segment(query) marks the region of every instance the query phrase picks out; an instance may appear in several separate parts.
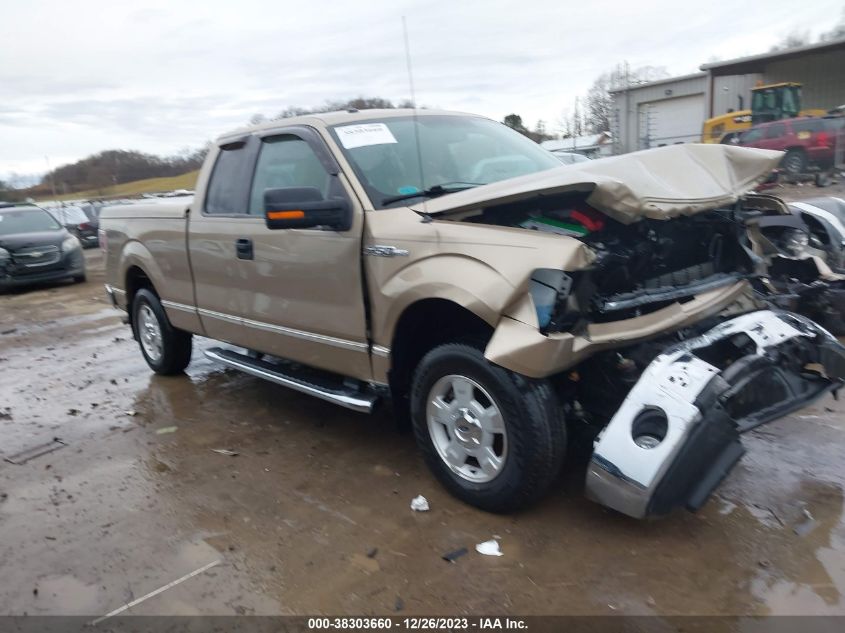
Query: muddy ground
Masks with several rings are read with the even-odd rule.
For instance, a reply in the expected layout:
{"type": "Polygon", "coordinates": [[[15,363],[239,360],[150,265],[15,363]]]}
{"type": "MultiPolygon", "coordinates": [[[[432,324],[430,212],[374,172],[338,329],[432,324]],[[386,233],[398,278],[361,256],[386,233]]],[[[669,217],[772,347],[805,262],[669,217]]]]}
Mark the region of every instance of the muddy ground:
{"type": "Polygon", "coordinates": [[[211,364],[201,354],[208,341],[199,340],[186,376],[164,378],[151,375],[119,314],[107,305],[102,289],[102,260],[98,251],[88,251],[89,282],[0,294],[0,449],[5,458],[51,442],[59,449],[21,464],[0,462],[0,614],[103,614],[218,560],[218,564],[127,611],[132,614],[845,614],[845,459],[845,405],[830,398],[746,436],[747,455],[711,501],[696,515],[680,512],[658,521],[639,522],[594,505],[580,496],[581,467],[569,467],[556,491],[532,510],[511,516],[494,516],[461,504],[443,492],[417,456],[411,436],[398,434],[387,412],[363,416],[211,364]],[[497,559],[476,554],[474,545],[498,535],[504,555],[497,559]],[[408,502],[419,493],[429,498],[429,513],[411,513],[408,502]],[[470,552],[449,564],[440,556],[464,546],[470,552]],[[237,451],[236,457],[215,453],[213,448],[237,451]]]}

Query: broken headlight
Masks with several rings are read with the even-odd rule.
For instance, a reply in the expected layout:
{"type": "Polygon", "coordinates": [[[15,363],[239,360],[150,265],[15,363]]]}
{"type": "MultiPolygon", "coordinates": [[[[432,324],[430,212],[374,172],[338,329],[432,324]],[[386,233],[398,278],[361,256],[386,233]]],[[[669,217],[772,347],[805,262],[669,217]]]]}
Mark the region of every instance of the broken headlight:
{"type": "Polygon", "coordinates": [[[550,269],[536,269],[531,278],[529,289],[537,314],[539,326],[542,330],[548,326],[559,302],[565,301],[572,288],[572,278],[565,271],[550,269]]]}
{"type": "Polygon", "coordinates": [[[809,236],[805,231],[798,229],[787,229],[784,233],[781,241],[783,249],[792,257],[799,258],[808,256],[809,236]]]}

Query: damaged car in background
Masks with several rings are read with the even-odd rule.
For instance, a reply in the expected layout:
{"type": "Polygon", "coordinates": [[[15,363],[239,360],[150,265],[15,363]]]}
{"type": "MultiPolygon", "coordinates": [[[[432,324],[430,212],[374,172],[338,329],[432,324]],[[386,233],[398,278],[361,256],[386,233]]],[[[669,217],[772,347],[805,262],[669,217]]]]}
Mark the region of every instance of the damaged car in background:
{"type": "Polygon", "coordinates": [[[749,238],[767,263],[766,273],[754,284],[774,305],[805,314],[837,336],[845,336],[845,200],[835,197],[819,197],[786,204],[787,210],[781,213],[766,214],[749,220],[749,238]]]}
{"type": "Polygon", "coordinates": [[[585,428],[595,437],[584,488],[590,498],[636,518],[663,514],[679,506],[697,510],[742,455],[741,434],[840,387],[845,377],[845,348],[811,319],[768,306],[751,286],[766,263],[749,242],[746,223],[765,202],[752,191],[780,161],[780,153],[721,145],[673,146],[567,166],[513,130],[484,118],[452,112],[396,110],[311,114],[224,134],[208,154],[193,199],[103,209],[100,230],[107,263],[107,290],[116,307],[126,311],[145,360],[156,373],[177,374],[190,362],[193,333],[230,344],[205,351],[216,362],[360,412],[370,412],[382,400],[390,400],[399,419],[410,419],[419,448],[437,479],[458,498],[488,511],[512,511],[539,499],[556,480],[566,455],[567,438],[585,428]]]}

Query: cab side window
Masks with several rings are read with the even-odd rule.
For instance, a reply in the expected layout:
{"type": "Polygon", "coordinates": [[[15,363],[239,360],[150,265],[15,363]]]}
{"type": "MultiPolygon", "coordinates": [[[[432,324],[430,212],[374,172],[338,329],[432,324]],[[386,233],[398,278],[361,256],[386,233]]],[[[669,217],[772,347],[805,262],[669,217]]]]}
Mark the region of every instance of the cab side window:
{"type": "Polygon", "coordinates": [[[247,143],[241,142],[222,146],[214,167],[208,186],[204,209],[206,214],[237,215],[246,213],[247,197],[250,164],[247,143]]]}
{"type": "Polygon", "coordinates": [[[263,197],[266,189],[293,187],[315,187],[324,199],[328,197],[331,178],[319,159],[307,142],[293,135],[282,135],[263,139],[256,167],[250,196],[249,213],[255,215],[264,215],[263,197]]]}

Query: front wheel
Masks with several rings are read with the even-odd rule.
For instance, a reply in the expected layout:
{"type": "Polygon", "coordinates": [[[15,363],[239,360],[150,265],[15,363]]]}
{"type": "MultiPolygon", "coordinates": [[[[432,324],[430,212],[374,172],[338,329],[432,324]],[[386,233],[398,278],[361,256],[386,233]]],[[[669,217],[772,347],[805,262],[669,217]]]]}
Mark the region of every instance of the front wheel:
{"type": "Polygon", "coordinates": [[[528,505],[542,496],[560,471],[566,448],[566,430],[558,401],[547,381],[530,379],[489,363],[478,348],[456,343],[439,346],[424,356],[416,371],[411,396],[411,411],[416,441],[428,465],[439,480],[453,495],[470,504],[491,512],[509,512],[528,505]]]}
{"type": "Polygon", "coordinates": [[[174,328],[170,323],[158,297],[148,289],[141,289],[136,294],[132,303],[132,325],[142,353],[149,367],[155,372],[162,375],[171,375],[181,373],[190,362],[192,347],[192,337],[190,333],[174,328]]]}

